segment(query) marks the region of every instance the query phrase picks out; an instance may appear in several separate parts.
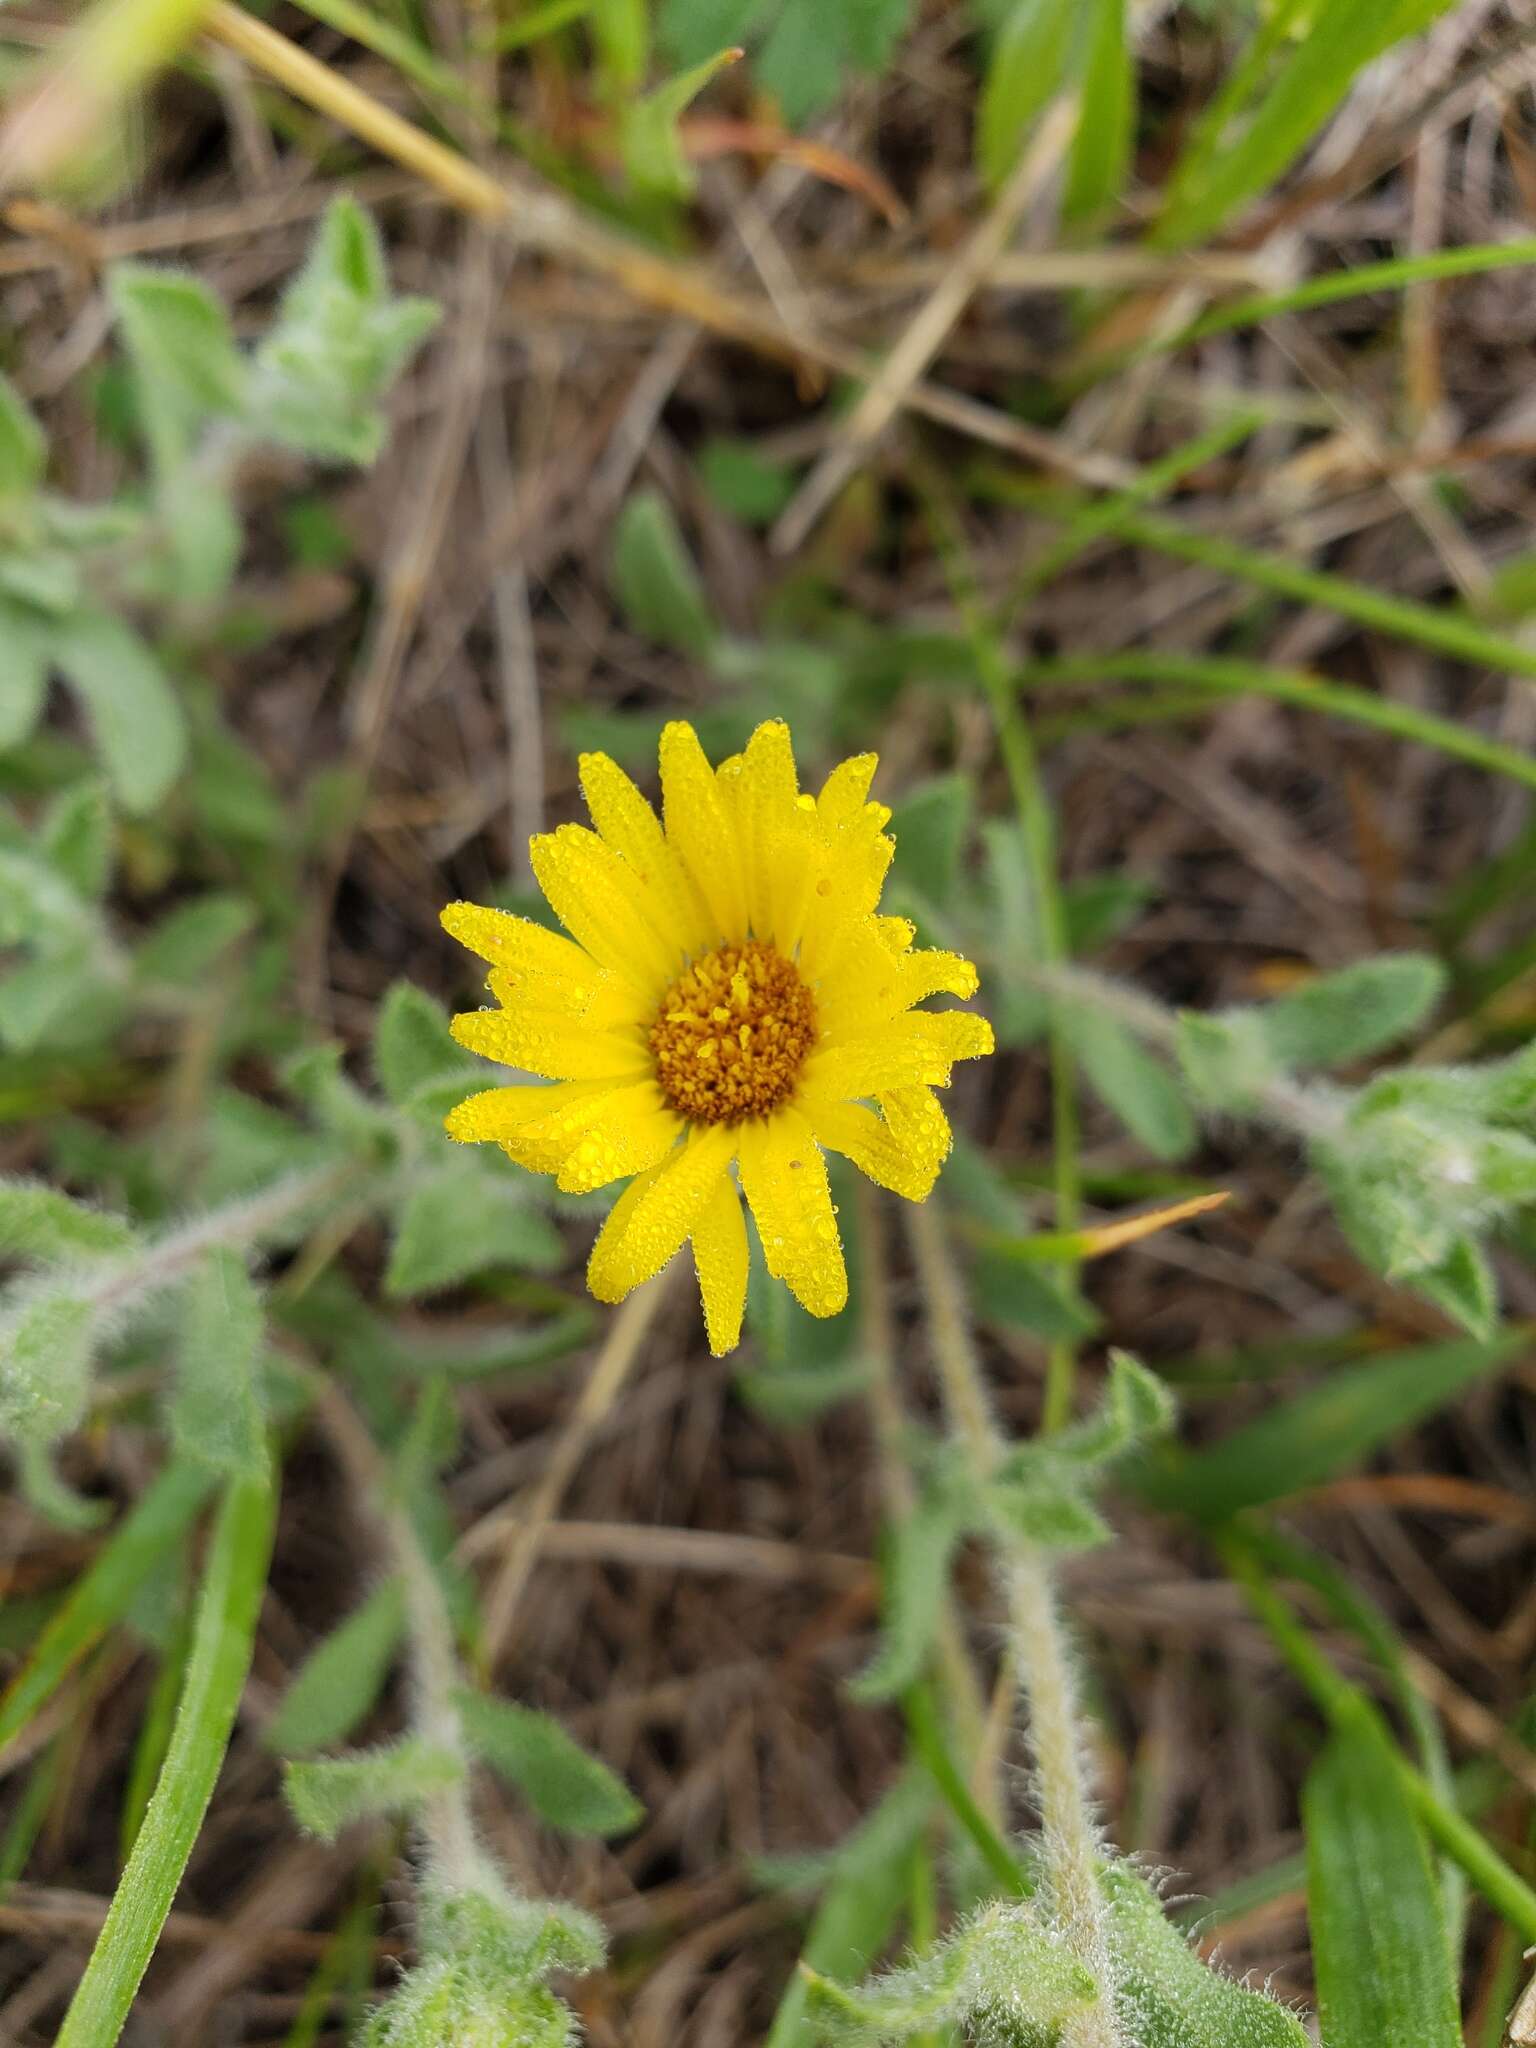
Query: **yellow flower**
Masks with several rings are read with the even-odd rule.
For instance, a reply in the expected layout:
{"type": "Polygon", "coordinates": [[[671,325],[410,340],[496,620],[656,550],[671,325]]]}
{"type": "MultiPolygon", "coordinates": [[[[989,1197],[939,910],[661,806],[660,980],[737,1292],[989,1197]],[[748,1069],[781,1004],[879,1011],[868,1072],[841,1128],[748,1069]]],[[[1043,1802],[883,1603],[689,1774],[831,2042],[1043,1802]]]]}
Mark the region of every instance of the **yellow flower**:
{"type": "Polygon", "coordinates": [[[978,985],[973,965],[952,952],[914,948],[911,924],[876,912],[894,843],[883,831],[891,813],[867,798],[876,756],[842,762],[815,797],[800,793],[787,725],[759,725],[744,752],[712,770],[690,725],[668,724],[659,742],[664,825],[625,773],[605,754],[582,756],[581,781],[596,832],[569,824],[531,841],[533,872],[570,938],[506,913],[459,902],[442,913],[446,929],[492,965],[488,986],[500,1006],[455,1018],[454,1037],[473,1051],[556,1084],[493,1088],[464,1102],[446,1122],[455,1139],[498,1142],[518,1165],[556,1175],[560,1189],[585,1192],[630,1175],[592,1251],[587,1280],[597,1299],[618,1302],[692,1240],[711,1350],[721,1356],[738,1341],[747,1284],[748,1246],[736,1179],[754,1214],[767,1266],[813,1315],[834,1315],[847,1301],[846,1271],[823,1152],[844,1154],[875,1181],[914,1201],[927,1198],[952,1139],[934,1088],[948,1085],[953,1062],[992,1051],[991,1026],[973,1013],[914,1008],[936,992],[969,998],[978,985]]]}

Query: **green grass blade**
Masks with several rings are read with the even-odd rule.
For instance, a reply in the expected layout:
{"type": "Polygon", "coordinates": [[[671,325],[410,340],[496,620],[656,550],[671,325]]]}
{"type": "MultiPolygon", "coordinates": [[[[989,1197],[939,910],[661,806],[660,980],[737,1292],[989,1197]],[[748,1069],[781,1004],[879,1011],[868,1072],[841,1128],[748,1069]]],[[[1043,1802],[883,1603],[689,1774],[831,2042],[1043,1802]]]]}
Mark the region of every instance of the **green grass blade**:
{"type": "Polygon", "coordinates": [[[1140,512],[1121,499],[1110,501],[1123,507],[1103,531],[1311,605],[1321,606],[1387,634],[1480,666],[1536,678],[1536,649],[1483,627],[1452,605],[1437,607],[1393,596],[1355,582],[1213,536],[1192,531],[1176,522],[1140,512]]]}
{"type": "Polygon", "coordinates": [[[1025,1896],[1032,1889],[1024,1869],[981,1811],[946,1744],[930,1692],[920,1685],[905,1694],[903,1703],[913,1747],[964,1833],[969,1836],[999,1886],[1008,1895],[1025,1896]]]}
{"type": "Polygon", "coordinates": [[[1135,73],[1127,33],[1126,0],[1092,0],[1092,15],[1079,115],[1070,156],[1063,205],[1064,218],[1073,223],[1091,222],[1108,212],[1122,193],[1130,163],[1135,117],[1135,73]]]}
{"type": "MultiPolygon", "coordinates": [[[[1066,514],[1067,526],[1057,539],[1022,571],[1000,610],[998,632],[1003,633],[1022,607],[1098,540],[1121,532],[1138,507],[1166,495],[1182,478],[1235,447],[1263,424],[1264,415],[1256,410],[1240,410],[1143,469],[1128,490],[1091,500],[1066,514]]],[[[1038,501],[1032,496],[1023,501],[1033,508],[1038,501]]],[[[1041,508],[1050,514],[1050,502],[1041,508]]]]}
{"type": "Polygon", "coordinates": [[[1243,129],[1228,147],[1208,151],[1196,177],[1176,169],[1172,186],[1177,196],[1155,227],[1153,242],[1162,247],[1186,246],[1208,238],[1259,194],[1265,192],[1324,125],[1365,65],[1395,43],[1421,31],[1452,4],[1452,0],[1347,0],[1317,8],[1306,33],[1295,41],[1243,129]]]}
{"type": "Polygon", "coordinates": [[[1285,670],[1233,658],[1188,656],[1131,651],[1056,662],[1029,664],[1015,671],[1015,685],[1026,690],[1079,689],[1114,680],[1208,689],[1215,695],[1258,695],[1391,734],[1536,789],[1536,758],[1449,721],[1348,685],[1330,682],[1303,671],[1285,670]]]}
{"type": "Polygon", "coordinates": [[[181,1537],[212,1490],[213,1478],[205,1469],[173,1462],[155,1480],[109,1538],[40,1635],[27,1662],[0,1699],[0,1752],[26,1727],[78,1661],[126,1611],[136,1590],[181,1537]]]}
{"type": "MultiPolygon", "coordinates": [[[[839,1981],[854,1981],[876,1960],[889,1941],[907,1899],[910,1858],[932,1812],[932,1791],[919,1772],[905,1774],[835,1855],[833,1870],[802,1950],[801,1961],[808,1968],[839,1981]]],[[[797,1971],[778,2007],[763,2048],[801,2048],[806,2039],[807,1978],[797,1971]]]]}
{"type": "Polygon", "coordinates": [[[276,1490],[269,1475],[236,1478],[222,1497],[199,1597],[185,1681],[163,1769],[108,1914],[67,2013],[54,2048],[113,2048],[124,2024],[195,1843],[224,1756],[248,1670],[270,1553],[276,1509],[276,1490]]]}
{"type": "Polygon", "coordinates": [[[1403,1800],[1400,1779],[1374,1725],[1364,1721],[1339,1727],[1307,1779],[1303,1800],[1308,1860],[1308,1912],[1324,2048],[1382,2048],[1382,2044],[1412,2041],[1416,2048],[1462,2048],[1459,2011],[1444,1920],[1422,1831],[1403,1800]]]}
{"type": "Polygon", "coordinates": [[[1122,355],[1097,359],[1097,367],[1176,350],[1203,339],[1261,323],[1270,319],[1383,291],[1536,263],[1536,238],[1521,238],[1503,242],[1472,244],[1333,271],[1275,293],[1246,295],[1214,308],[1182,328],[1154,338],[1122,355]]]}
{"type": "Polygon", "coordinates": [[[1529,1349],[1528,1332],[1510,1332],[1487,1344],[1461,1339],[1401,1352],[1342,1369],[1210,1447],[1188,1453],[1169,1448],[1149,1455],[1134,1481],[1142,1495],[1157,1506],[1209,1524],[1315,1487],[1354,1467],[1379,1446],[1424,1419],[1529,1349]]]}

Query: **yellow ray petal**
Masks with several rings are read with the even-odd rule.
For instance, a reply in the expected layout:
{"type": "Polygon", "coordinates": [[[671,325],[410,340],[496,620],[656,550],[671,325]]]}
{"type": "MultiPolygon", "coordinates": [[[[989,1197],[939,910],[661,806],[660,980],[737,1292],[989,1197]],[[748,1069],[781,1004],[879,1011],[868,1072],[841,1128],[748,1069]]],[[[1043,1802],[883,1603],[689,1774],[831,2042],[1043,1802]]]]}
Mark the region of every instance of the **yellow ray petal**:
{"type": "Polygon", "coordinates": [[[965,999],[976,993],[978,979],[974,965],[956,953],[924,948],[893,953],[879,928],[881,920],[866,918],[851,924],[839,942],[837,953],[815,990],[822,1035],[827,1040],[871,1032],[933,994],[948,993],[965,999]]]}
{"type": "Polygon", "coordinates": [[[578,760],[583,794],[598,832],[609,847],[621,856],[655,897],[668,935],[675,936],[681,949],[692,954],[712,943],[711,921],[703,897],[668,843],[653,808],[619,765],[603,753],[585,753],[578,760]]]}
{"type": "Polygon", "coordinates": [[[605,969],[597,969],[594,980],[579,988],[550,976],[527,973],[520,969],[494,968],[488,977],[488,989],[504,1009],[513,1010],[529,1005],[557,1012],[596,1031],[633,1031],[650,1028],[656,1005],[654,992],[642,990],[630,980],[605,969]]]}
{"type": "Polygon", "coordinates": [[[594,1247],[588,1270],[588,1285],[597,1299],[614,1303],[661,1269],[683,1244],[735,1153],[736,1135],[723,1125],[692,1133],[687,1143],[663,1160],[632,1205],[621,1198],[594,1247]]]}
{"type": "Polygon", "coordinates": [[[666,837],[705,900],[714,923],[717,943],[736,943],[747,936],[746,894],[735,824],[692,727],[680,721],[667,724],[661,735],[659,755],[666,837]]]}
{"type": "Polygon", "coordinates": [[[524,1002],[514,1010],[492,1009],[462,1014],[451,1019],[452,1036],[469,1050],[506,1065],[557,1080],[625,1079],[648,1071],[648,1050],[638,1034],[594,1031],[562,1011],[540,1009],[524,1002]]]}
{"type": "Polygon", "coordinates": [[[711,1354],[722,1357],[735,1348],[740,1335],[746,1296],[749,1262],[748,1240],[739,1196],[728,1171],[723,1174],[692,1227],[691,1239],[711,1354]]]}
{"type": "Polygon", "coordinates": [[[530,843],[530,860],[540,887],[567,930],[602,965],[642,986],[651,985],[659,992],[677,971],[683,957],[680,943],[663,935],[651,922],[650,907],[638,877],[593,831],[566,824],[554,832],[535,836],[530,843]]]}
{"type": "Polygon", "coordinates": [[[908,1157],[925,1168],[930,1164],[935,1176],[952,1149],[953,1134],[946,1114],[930,1086],[912,1086],[885,1091],[879,1097],[879,1106],[895,1142],[908,1157]]]}
{"type": "Polygon", "coordinates": [[[454,902],[440,912],[441,925],[462,944],[498,969],[531,976],[550,977],[575,989],[591,989],[599,975],[598,963],[571,940],[512,913],[465,902],[454,902]]]}
{"type": "Polygon", "coordinates": [[[809,1100],[804,1106],[805,1115],[820,1145],[845,1157],[878,1184],[911,1201],[924,1201],[931,1191],[949,1146],[938,1152],[931,1143],[919,1151],[909,1151],[899,1141],[887,1122],[865,1107],[852,1103],[819,1103],[809,1100]]]}
{"type": "Polygon", "coordinates": [[[742,1185],[754,1215],[769,1272],[786,1283],[807,1311],[821,1317],[837,1314],[847,1301],[847,1277],[825,1163],[805,1116],[787,1107],[760,1123],[743,1125],[740,1135],[740,1168],[742,1185]]]}
{"type": "Polygon", "coordinates": [[[812,819],[797,806],[798,782],[788,726],[781,720],[763,722],[754,731],[728,785],[728,803],[733,797],[750,926],[758,937],[776,937],[776,903],[788,860],[802,873],[812,819]]]}
{"type": "Polygon", "coordinates": [[[452,1109],[444,1123],[449,1136],[459,1142],[505,1142],[577,1105],[595,1103],[610,1091],[606,1083],[580,1082],[549,1086],[535,1085],[495,1087],[473,1095],[452,1109]]]}
{"type": "Polygon", "coordinates": [[[603,1102],[598,1113],[575,1140],[558,1168],[558,1187],[568,1193],[587,1193],[620,1178],[646,1171],[662,1160],[684,1135],[684,1126],[675,1113],[666,1105],[653,1079],[648,1079],[633,1086],[612,1091],[603,1102]]]}
{"type": "Polygon", "coordinates": [[[850,823],[864,806],[878,763],[878,755],[872,752],[846,759],[831,771],[817,796],[817,811],[824,825],[836,828],[850,823]]]}
{"type": "Polygon", "coordinates": [[[802,1083],[806,1095],[822,1099],[856,1100],[906,1086],[947,1086],[954,1061],[981,1056],[993,1050],[993,1034],[987,1020],[971,1013],[914,1011],[903,1014],[878,1030],[819,1048],[805,1064],[802,1083]]]}

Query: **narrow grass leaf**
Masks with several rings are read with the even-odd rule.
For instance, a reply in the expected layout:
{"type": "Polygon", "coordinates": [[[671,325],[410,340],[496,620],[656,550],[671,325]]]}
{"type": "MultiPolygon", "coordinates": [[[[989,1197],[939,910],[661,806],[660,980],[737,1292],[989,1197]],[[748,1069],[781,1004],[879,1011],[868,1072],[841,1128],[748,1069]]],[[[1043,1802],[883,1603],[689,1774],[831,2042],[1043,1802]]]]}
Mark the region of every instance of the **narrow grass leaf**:
{"type": "MultiPolygon", "coordinates": [[[[920,1771],[902,1775],[869,1816],[835,1853],[830,1875],[802,1949],[801,1962],[815,1973],[846,1983],[856,1981],[885,1947],[907,1899],[911,1856],[934,1808],[933,1788],[920,1771]]],[[[808,1979],[797,1971],[781,2001],[763,2048],[804,2048],[809,1993],[808,1979]]]]}
{"type": "Polygon", "coordinates": [[[1536,789],[1536,756],[1488,738],[1472,728],[1349,685],[1327,681],[1303,671],[1286,670],[1231,658],[1147,653],[1137,650],[1026,666],[1015,673],[1016,686],[1026,690],[1079,689],[1114,680],[1207,689],[1217,696],[1262,696],[1306,710],[1378,730],[1426,747],[1536,789]]]}
{"type": "Polygon", "coordinates": [[[135,1594],[181,1538],[213,1487],[208,1471],[179,1460],[165,1468],[106,1541],[41,1632],[25,1665],[0,1698],[0,1753],[26,1728],[78,1662],[127,1611],[135,1594]]]}
{"type": "Polygon", "coordinates": [[[1176,168],[1171,185],[1179,197],[1165,211],[1153,235],[1158,246],[1186,246],[1205,239],[1273,183],[1324,124],[1365,65],[1397,41],[1418,32],[1452,4],[1452,0],[1350,0],[1348,5],[1323,5],[1312,14],[1305,34],[1297,37],[1246,125],[1232,142],[1202,164],[1199,178],[1184,179],[1176,168]]]}
{"type": "Polygon", "coordinates": [[[185,1681],[163,1769],[105,1921],[56,2040],[55,2048],[112,2048],[123,2027],[196,1841],[225,1752],[247,1674],[269,1561],[277,1498],[269,1474],[234,1479],[221,1502],[199,1596],[185,1681]]]}
{"type": "Polygon", "coordinates": [[[1126,0],[1092,0],[1080,114],[1070,154],[1063,204],[1064,217],[1071,223],[1091,222],[1106,213],[1121,195],[1130,161],[1135,115],[1135,73],[1127,33],[1126,0]]]}
{"type": "Polygon", "coordinates": [[[995,189],[1007,177],[1038,118],[1066,80],[1073,56],[1078,0],[1013,0],[994,36],[978,106],[976,141],[977,165],[985,181],[995,189]]]}
{"type": "Polygon", "coordinates": [[[1194,1452],[1164,1451],[1134,1475],[1137,1489],[1157,1506],[1208,1522],[1223,1521],[1242,1511],[1307,1490],[1348,1471],[1386,1443],[1458,1398],[1465,1391],[1509,1364],[1531,1345],[1529,1335],[1511,1332],[1492,1342],[1453,1341],[1396,1353],[1340,1370],[1212,1447],[1194,1452]]]}
{"type": "Polygon", "coordinates": [[[1324,2048],[1383,2048],[1383,2043],[1412,2042],[1415,2048],[1462,2048],[1459,2005],[1439,1893],[1421,1828],[1403,1797],[1401,1780],[1379,1731],[1365,1720],[1339,1725],[1308,1777],[1303,1796],[1308,1878],[1308,1911],[1324,2048]]]}

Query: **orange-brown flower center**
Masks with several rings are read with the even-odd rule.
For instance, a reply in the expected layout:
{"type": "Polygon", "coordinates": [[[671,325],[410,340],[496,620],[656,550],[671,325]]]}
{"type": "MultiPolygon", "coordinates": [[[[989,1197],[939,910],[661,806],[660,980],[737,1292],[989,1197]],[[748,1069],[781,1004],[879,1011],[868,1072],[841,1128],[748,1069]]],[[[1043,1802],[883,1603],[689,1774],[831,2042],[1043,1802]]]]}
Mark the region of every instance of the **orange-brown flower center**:
{"type": "Polygon", "coordinates": [[[667,990],[649,1035],[659,1084],[671,1106],[690,1122],[734,1124],[767,1113],[789,1098],[817,1034],[814,997],[793,964],[764,941],[722,947],[696,960],[667,990]]]}

